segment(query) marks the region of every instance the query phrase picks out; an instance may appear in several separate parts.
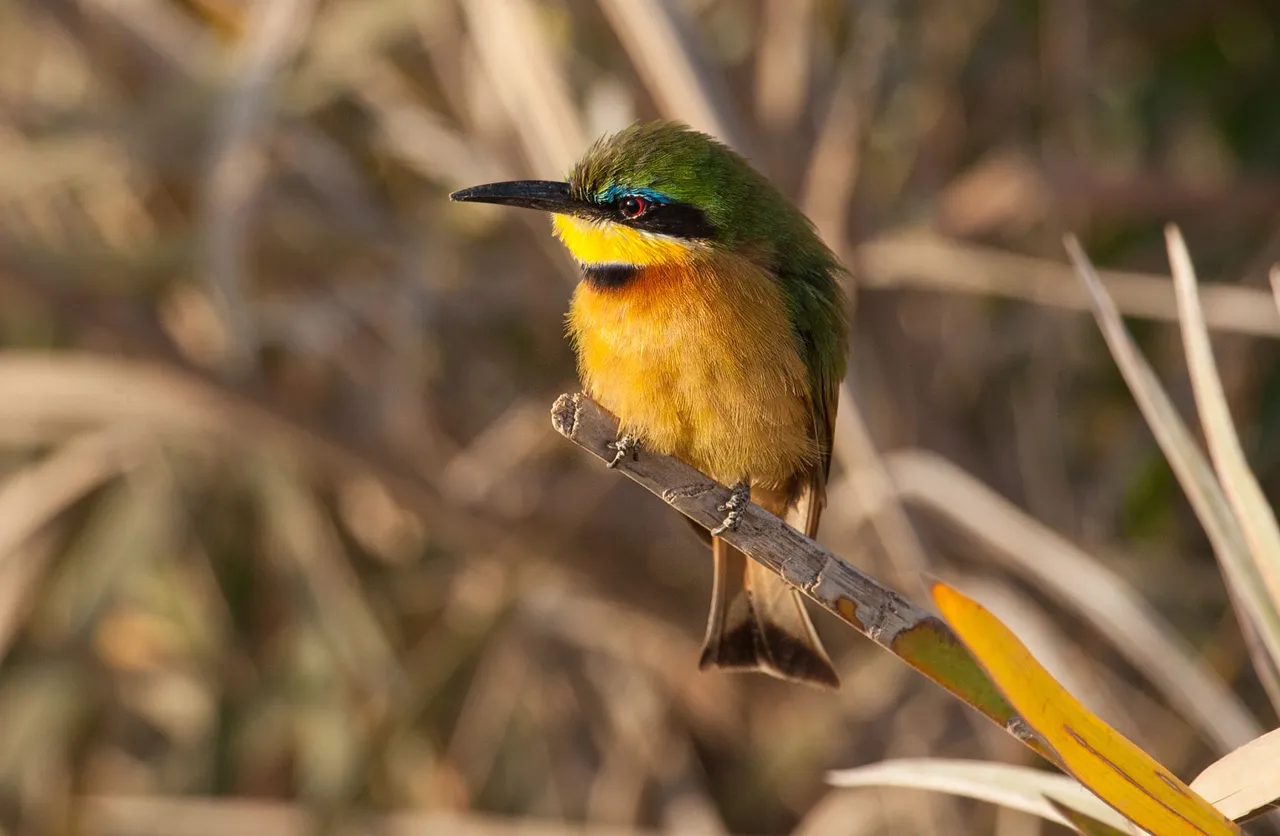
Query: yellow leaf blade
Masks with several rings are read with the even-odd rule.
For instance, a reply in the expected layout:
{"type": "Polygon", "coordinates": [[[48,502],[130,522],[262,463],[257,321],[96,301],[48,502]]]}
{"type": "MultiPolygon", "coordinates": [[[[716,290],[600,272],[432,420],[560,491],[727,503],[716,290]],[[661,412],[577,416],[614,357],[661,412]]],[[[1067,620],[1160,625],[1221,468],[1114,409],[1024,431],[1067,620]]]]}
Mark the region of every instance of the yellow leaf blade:
{"type": "Polygon", "coordinates": [[[1012,705],[1058,757],[1059,765],[1111,806],[1145,830],[1165,836],[1185,834],[1228,836],[1241,833],[1232,822],[1149,756],[1078,702],[1040,665],[1012,632],[982,606],[944,583],[934,583],[931,593],[940,611],[1012,705]]]}

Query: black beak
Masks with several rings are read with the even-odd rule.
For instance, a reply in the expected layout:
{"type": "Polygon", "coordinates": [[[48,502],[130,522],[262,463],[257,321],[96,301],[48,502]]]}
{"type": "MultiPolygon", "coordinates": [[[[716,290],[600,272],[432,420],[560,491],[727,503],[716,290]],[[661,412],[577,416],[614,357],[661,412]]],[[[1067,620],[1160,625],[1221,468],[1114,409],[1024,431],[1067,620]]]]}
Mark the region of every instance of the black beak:
{"type": "Polygon", "coordinates": [[[452,201],[488,203],[533,209],[562,214],[584,215],[592,208],[587,204],[574,198],[567,183],[562,182],[530,180],[499,182],[463,189],[450,194],[452,201]]]}

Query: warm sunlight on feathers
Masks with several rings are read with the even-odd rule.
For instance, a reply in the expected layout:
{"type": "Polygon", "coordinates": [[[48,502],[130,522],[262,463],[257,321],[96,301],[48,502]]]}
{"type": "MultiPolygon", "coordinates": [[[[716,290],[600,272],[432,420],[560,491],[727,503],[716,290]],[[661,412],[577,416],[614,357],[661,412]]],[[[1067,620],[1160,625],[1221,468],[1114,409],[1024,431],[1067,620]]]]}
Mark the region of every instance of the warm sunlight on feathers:
{"type": "Polygon", "coordinates": [[[674,238],[641,231],[621,224],[589,220],[558,214],[553,216],[554,232],[580,264],[620,264],[640,266],[680,263],[692,257],[703,246],[674,238]]]}
{"type": "MultiPolygon", "coordinates": [[[[581,375],[589,393],[653,450],[678,456],[726,485],[746,477],[761,488],[780,487],[821,456],[814,436],[808,373],[794,341],[777,337],[792,331],[778,283],[742,256],[708,250],[695,252],[686,264],[649,267],[625,288],[595,289],[586,281],[577,286],[569,316],[569,330],[579,349],[581,375]]],[[[597,253],[612,261],[620,261],[618,253],[597,253]]]]}

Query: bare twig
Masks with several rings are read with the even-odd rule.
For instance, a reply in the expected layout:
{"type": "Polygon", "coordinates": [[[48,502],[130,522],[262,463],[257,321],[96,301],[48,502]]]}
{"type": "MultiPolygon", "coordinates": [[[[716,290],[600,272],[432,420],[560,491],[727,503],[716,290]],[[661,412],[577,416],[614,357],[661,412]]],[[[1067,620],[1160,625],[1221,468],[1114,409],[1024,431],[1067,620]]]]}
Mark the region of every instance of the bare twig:
{"type": "MultiPolygon", "coordinates": [[[[723,534],[726,540],[826,609],[991,719],[1033,750],[1049,757],[1039,745],[1034,734],[1009,706],[947,625],[943,621],[854,567],[753,503],[744,511],[737,529],[723,534]]],[[[634,460],[623,460],[617,469],[708,530],[719,525],[725,514],[719,509],[731,494],[728,488],[718,484],[680,460],[652,453],[643,453],[634,460]]],[[[612,461],[613,453],[608,446],[617,436],[617,420],[582,393],[561,396],[552,408],[552,423],[557,431],[603,461],[612,461]]]]}

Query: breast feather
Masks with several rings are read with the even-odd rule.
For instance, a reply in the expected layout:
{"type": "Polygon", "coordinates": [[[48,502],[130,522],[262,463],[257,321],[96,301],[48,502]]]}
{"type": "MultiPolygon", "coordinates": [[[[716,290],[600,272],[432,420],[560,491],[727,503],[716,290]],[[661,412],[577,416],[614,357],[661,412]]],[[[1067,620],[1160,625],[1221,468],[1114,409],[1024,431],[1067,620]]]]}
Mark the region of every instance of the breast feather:
{"type": "Polygon", "coordinates": [[[579,284],[569,314],[569,330],[578,353],[580,373],[587,391],[651,449],[679,457],[726,485],[744,478],[763,486],[780,486],[821,458],[814,435],[809,376],[800,356],[777,282],[745,258],[726,253],[712,257],[647,267],[627,288],[602,290],[579,284]]]}

